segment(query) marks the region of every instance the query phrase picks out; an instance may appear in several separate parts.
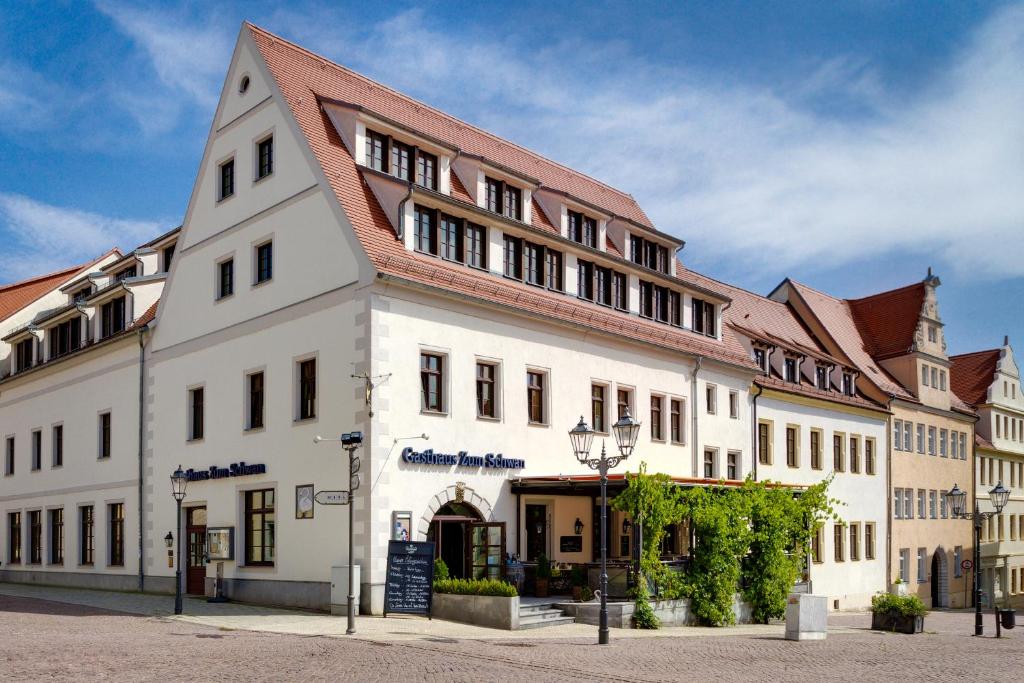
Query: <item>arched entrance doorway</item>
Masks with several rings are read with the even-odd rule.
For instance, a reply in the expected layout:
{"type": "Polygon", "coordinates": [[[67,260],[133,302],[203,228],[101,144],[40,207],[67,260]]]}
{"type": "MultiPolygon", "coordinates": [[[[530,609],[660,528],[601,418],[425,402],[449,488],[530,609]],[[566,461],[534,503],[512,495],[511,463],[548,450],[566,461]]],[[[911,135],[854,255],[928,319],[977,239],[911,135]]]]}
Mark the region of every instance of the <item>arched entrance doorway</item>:
{"type": "Polygon", "coordinates": [[[428,541],[435,543],[435,557],[441,558],[448,567],[450,575],[454,578],[488,578],[501,579],[504,567],[505,527],[503,522],[485,522],[479,511],[467,502],[449,501],[436,510],[430,522],[426,536],[428,541]]]}
{"type": "Polygon", "coordinates": [[[948,574],[946,552],[941,546],[933,554],[931,566],[931,595],[933,608],[945,607],[949,607],[948,582],[948,574]]]}

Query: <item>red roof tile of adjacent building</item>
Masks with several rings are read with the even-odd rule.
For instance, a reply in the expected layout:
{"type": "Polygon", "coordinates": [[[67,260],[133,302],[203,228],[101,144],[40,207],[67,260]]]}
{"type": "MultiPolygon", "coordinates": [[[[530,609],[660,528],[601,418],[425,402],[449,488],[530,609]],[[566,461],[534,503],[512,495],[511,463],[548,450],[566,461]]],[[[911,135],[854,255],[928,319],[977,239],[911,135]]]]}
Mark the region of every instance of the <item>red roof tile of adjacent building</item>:
{"type": "Polygon", "coordinates": [[[450,173],[451,195],[454,198],[460,201],[470,204],[474,204],[473,199],[456,173],[450,173]]]}
{"type": "Polygon", "coordinates": [[[745,367],[755,367],[737,340],[726,335],[722,342],[681,329],[616,312],[487,273],[461,267],[405,249],[325,112],[318,106],[319,98],[352,102],[381,113],[413,129],[418,130],[499,163],[618,215],[649,226],[649,221],[631,197],[408,98],[249,24],[248,29],[373,265],[380,273],[484,301],[506,305],[523,312],[544,315],[564,321],[745,367]]]}
{"type": "Polygon", "coordinates": [[[914,338],[918,325],[925,297],[925,286],[922,281],[897,289],[858,299],[848,300],[848,304],[870,354],[877,359],[902,355],[910,352],[914,344],[914,338]]]}
{"type": "Polygon", "coordinates": [[[147,310],[128,326],[128,329],[136,329],[147,325],[152,322],[155,318],[159,302],[158,298],[147,310]]]}
{"type": "Polygon", "coordinates": [[[955,394],[968,404],[976,406],[986,403],[988,398],[987,393],[989,387],[993,382],[1002,350],[997,348],[949,357],[952,362],[950,370],[950,385],[955,394]]]}
{"type": "Polygon", "coordinates": [[[52,291],[58,288],[92,263],[78,265],[45,275],[39,276],[12,284],[0,286],[0,320],[3,320],[52,291]]]}

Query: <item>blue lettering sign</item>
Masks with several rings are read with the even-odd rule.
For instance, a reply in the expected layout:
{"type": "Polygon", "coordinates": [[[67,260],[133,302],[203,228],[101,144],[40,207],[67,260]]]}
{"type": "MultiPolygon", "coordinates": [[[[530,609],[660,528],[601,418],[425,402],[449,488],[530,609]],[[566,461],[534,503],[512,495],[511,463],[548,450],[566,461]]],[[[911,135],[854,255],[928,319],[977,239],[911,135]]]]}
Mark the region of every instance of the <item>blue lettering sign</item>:
{"type": "Polygon", "coordinates": [[[524,459],[506,458],[501,454],[488,453],[484,455],[470,455],[466,450],[453,454],[436,453],[431,448],[421,452],[414,451],[411,447],[406,447],[400,455],[404,463],[420,465],[449,466],[472,468],[511,469],[523,469],[526,463],[524,459]]]}

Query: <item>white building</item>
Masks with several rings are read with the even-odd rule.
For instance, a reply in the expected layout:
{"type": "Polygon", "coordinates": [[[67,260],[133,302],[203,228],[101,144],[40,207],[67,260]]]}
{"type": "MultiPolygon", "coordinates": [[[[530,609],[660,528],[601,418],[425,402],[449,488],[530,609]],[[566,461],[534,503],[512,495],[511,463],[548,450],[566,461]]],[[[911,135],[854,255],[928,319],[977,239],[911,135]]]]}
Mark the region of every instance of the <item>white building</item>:
{"type": "Polygon", "coordinates": [[[982,511],[991,511],[988,492],[1001,482],[1011,493],[1008,502],[1001,513],[983,523],[981,534],[982,586],[990,605],[993,598],[1002,606],[1007,599],[1018,605],[1024,592],[1024,404],[1019,367],[1008,339],[998,348],[951,357],[950,383],[958,396],[978,411],[979,421],[976,426],[975,471],[975,487],[978,503],[982,511]]]}

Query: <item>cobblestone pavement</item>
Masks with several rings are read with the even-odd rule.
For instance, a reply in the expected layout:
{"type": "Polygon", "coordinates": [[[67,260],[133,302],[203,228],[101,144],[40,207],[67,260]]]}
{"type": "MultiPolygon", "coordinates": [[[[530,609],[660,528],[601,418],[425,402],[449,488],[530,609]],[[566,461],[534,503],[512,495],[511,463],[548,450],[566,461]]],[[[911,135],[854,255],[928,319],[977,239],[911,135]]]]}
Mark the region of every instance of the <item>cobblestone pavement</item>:
{"type": "Polygon", "coordinates": [[[352,681],[485,681],[529,679],[533,683],[548,681],[793,680],[867,681],[890,677],[947,682],[969,678],[988,680],[999,670],[1006,679],[1024,653],[1024,634],[1016,631],[1001,640],[970,637],[973,615],[966,613],[932,613],[926,620],[927,634],[912,636],[870,632],[868,615],[833,615],[829,622],[846,627],[842,633],[831,633],[825,642],[793,643],[772,635],[720,635],[684,638],[675,637],[621,638],[615,632],[611,646],[597,646],[592,638],[482,640],[437,637],[391,642],[331,636],[300,636],[217,629],[165,617],[119,613],[88,606],[0,594],[0,681],[91,680],[169,681],[188,680],[249,681],[333,680],[352,681]]]}

